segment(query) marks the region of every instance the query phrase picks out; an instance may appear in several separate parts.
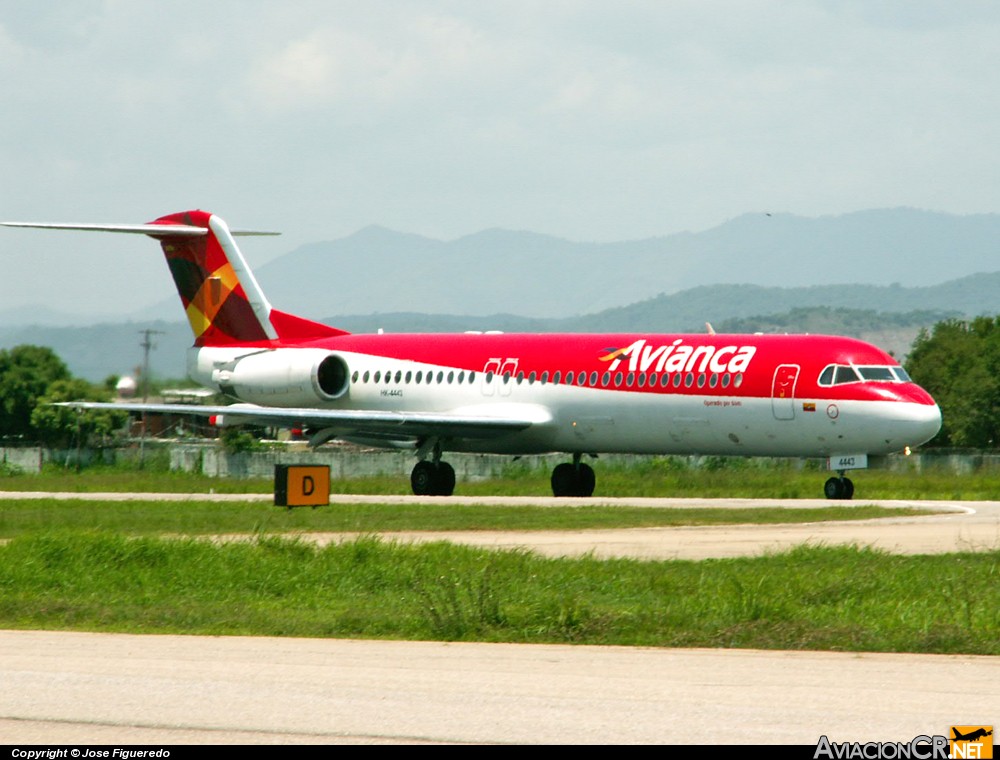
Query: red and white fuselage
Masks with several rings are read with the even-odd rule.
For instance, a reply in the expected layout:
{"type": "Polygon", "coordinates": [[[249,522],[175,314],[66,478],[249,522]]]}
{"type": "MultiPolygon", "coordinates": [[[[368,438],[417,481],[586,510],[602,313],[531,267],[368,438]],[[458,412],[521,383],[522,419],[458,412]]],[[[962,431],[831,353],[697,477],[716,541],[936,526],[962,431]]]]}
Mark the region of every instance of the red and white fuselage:
{"type": "MultiPolygon", "coordinates": [[[[844,337],[789,335],[498,334],[343,335],[292,346],[195,347],[189,350],[189,375],[202,384],[225,391],[245,402],[273,407],[446,414],[531,420],[531,426],[492,438],[451,439],[448,449],[516,454],[551,452],[797,456],[832,456],[840,454],[884,454],[919,445],[937,433],[942,418],[932,397],[908,379],[894,359],[871,344],[844,337]],[[337,365],[332,386],[322,387],[322,363],[337,365]],[[830,381],[820,384],[824,369],[834,382],[830,381]]],[[[364,441],[363,430],[346,437],[364,441]]]]}

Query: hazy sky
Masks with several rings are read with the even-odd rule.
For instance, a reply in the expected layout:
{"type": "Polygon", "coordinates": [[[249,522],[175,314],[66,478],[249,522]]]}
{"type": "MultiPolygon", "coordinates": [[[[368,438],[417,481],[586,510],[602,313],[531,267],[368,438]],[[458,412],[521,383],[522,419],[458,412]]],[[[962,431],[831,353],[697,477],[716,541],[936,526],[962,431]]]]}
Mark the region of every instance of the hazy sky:
{"type": "MultiPolygon", "coordinates": [[[[305,242],[342,237],[372,223],[447,240],[491,227],[526,229],[578,240],[619,240],[706,229],[746,212],[773,211],[815,216],[902,205],[963,214],[1000,211],[1000,3],[953,0],[731,0],[574,0],[302,2],[203,0],[0,0],[0,220],[138,222],[197,206],[220,214],[234,227],[278,229],[285,235],[242,244],[251,264],[260,264],[305,242]]],[[[157,246],[146,238],[0,230],[0,309],[36,302],[71,311],[130,311],[171,291],[157,246]]]]}

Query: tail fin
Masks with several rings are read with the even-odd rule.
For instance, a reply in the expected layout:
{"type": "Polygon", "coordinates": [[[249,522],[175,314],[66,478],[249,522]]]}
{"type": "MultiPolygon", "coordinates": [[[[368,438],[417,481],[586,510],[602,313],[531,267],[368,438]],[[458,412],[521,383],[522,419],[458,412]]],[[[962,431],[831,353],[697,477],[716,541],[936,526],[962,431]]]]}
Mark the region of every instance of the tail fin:
{"type": "Polygon", "coordinates": [[[202,211],[191,211],[161,217],[150,224],[151,229],[161,224],[167,232],[163,235],[148,233],[159,240],[198,346],[278,340],[278,334],[270,318],[272,308],[242,256],[229,229],[221,219],[202,211]],[[177,225],[205,231],[194,235],[189,233],[177,234],[177,225]]]}
{"type": "Polygon", "coordinates": [[[222,219],[204,211],[194,210],[165,216],[145,225],[126,225],[3,223],[9,226],[34,227],[147,234],[159,240],[195,337],[195,345],[226,345],[283,341],[305,341],[346,334],[340,330],[273,309],[243,257],[233,235],[264,235],[276,233],[231,231],[222,219]]]}

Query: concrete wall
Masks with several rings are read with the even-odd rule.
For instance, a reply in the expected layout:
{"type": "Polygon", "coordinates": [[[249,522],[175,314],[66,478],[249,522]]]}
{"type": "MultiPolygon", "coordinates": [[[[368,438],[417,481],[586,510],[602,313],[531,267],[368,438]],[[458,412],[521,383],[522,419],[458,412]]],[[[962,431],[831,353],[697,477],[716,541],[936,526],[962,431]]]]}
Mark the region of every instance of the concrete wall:
{"type": "MultiPolygon", "coordinates": [[[[211,477],[273,477],[275,464],[329,465],[332,480],[376,476],[408,477],[417,460],[412,452],[329,446],[314,450],[303,448],[288,448],[230,454],[215,446],[177,446],[170,449],[170,469],[201,472],[211,477]]],[[[447,453],[445,459],[455,468],[457,481],[463,482],[496,477],[514,462],[511,456],[447,453]]],[[[542,467],[549,470],[561,461],[570,461],[567,454],[521,457],[516,463],[529,468],[542,467]]],[[[638,461],[641,457],[601,456],[600,462],[621,462],[638,461]]]]}
{"type": "Polygon", "coordinates": [[[36,473],[40,472],[45,457],[43,449],[38,447],[20,448],[13,448],[1,447],[0,452],[0,462],[6,470],[29,473],[36,473]]]}
{"type": "MultiPolygon", "coordinates": [[[[215,445],[183,445],[170,448],[170,469],[201,472],[211,477],[273,477],[275,464],[311,464],[330,465],[332,479],[377,476],[408,476],[416,460],[412,452],[370,449],[347,446],[325,446],[317,450],[288,447],[232,454],[215,445]]],[[[919,472],[929,469],[939,469],[962,475],[984,470],[1000,469],[1000,454],[978,454],[947,452],[932,452],[906,456],[900,455],[872,458],[869,465],[874,469],[919,472]]],[[[505,469],[515,464],[531,469],[539,468],[549,470],[559,463],[571,459],[567,454],[557,454],[522,457],[515,462],[510,456],[449,453],[444,457],[455,468],[457,481],[466,481],[496,477],[505,469]]],[[[602,455],[597,463],[626,466],[648,462],[651,457],[636,455],[602,455]]],[[[718,457],[693,457],[673,457],[693,467],[706,466],[718,461],[718,457]]],[[[793,465],[805,467],[805,460],[793,460],[793,465]]],[[[816,464],[825,469],[825,462],[816,460],[816,464]]]]}
{"type": "MultiPolygon", "coordinates": [[[[309,450],[302,445],[284,446],[252,452],[229,454],[215,443],[205,444],[172,444],[168,446],[170,470],[200,472],[211,477],[272,478],[275,464],[318,464],[331,466],[331,478],[340,479],[374,476],[408,477],[416,460],[411,452],[369,449],[335,445],[309,450]]],[[[966,475],[981,471],[1000,470],[1000,455],[939,450],[906,456],[898,455],[871,459],[870,466],[874,469],[917,472],[936,470],[966,475]]],[[[123,459],[134,460],[140,455],[137,449],[89,451],[52,451],[38,447],[0,447],[0,467],[18,472],[38,473],[46,461],[72,467],[79,459],[84,466],[99,460],[109,464],[123,459]]],[[[562,454],[523,457],[515,462],[511,456],[446,453],[446,460],[455,467],[457,480],[465,482],[496,477],[513,464],[528,468],[549,470],[561,461],[569,461],[568,455],[562,454]]],[[[626,466],[648,462],[651,457],[635,455],[602,455],[597,462],[602,465],[626,466]]],[[[718,457],[673,457],[693,467],[711,465],[718,457]]],[[[147,450],[147,455],[161,457],[162,444],[154,444],[147,450]]],[[[797,466],[805,466],[805,460],[789,460],[797,466]]]]}

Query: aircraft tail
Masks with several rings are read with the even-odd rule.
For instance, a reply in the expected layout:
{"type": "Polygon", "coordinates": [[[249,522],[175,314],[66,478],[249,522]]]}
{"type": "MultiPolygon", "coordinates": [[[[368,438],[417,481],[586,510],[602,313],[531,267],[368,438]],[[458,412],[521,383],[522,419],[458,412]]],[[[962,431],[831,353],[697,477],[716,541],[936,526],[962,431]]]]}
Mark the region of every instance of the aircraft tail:
{"type": "Polygon", "coordinates": [[[272,308],[236,244],[234,235],[267,235],[276,233],[231,231],[222,219],[205,211],[194,210],[165,216],[143,225],[126,225],[3,223],[14,226],[146,234],[160,242],[195,338],[196,346],[293,341],[299,342],[346,334],[346,332],[272,308]]]}
{"type": "MultiPolygon", "coordinates": [[[[147,233],[159,240],[194,334],[196,345],[222,345],[283,340],[299,341],[345,334],[340,330],[273,309],[237,246],[233,233],[222,219],[203,211],[189,211],[162,217],[149,224],[151,228],[160,225],[169,230],[166,234],[147,233]],[[193,234],[187,232],[177,233],[178,227],[206,231],[193,234]]],[[[238,232],[234,234],[270,234],[266,233],[238,232]]]]}

